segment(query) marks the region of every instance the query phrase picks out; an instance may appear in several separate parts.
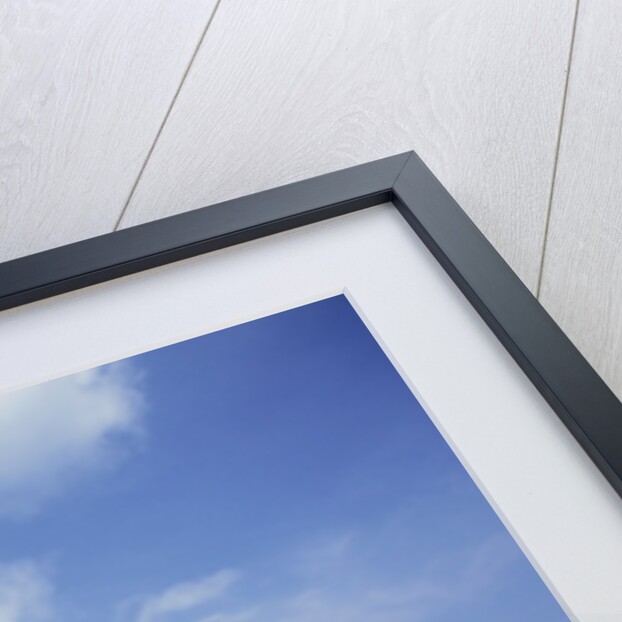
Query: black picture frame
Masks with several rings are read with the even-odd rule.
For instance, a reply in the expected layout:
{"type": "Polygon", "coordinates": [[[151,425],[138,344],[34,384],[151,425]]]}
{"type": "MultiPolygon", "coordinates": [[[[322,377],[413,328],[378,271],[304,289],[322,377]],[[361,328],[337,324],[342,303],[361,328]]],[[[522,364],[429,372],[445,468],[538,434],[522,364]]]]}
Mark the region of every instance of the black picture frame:
{"type": "Polygon", "coordinates": [[[622,495],[622,404],[423,162],[412,151],[107,234],[0,264],[0,311],[237,244],[391,201],[430,251],[621,497],[622,495]]]}

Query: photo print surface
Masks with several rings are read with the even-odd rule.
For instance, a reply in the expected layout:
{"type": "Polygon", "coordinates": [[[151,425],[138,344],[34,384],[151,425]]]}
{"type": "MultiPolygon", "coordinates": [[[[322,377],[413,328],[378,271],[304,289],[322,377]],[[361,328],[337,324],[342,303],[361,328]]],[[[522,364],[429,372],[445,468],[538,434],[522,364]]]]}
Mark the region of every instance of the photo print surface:
{"type": "Polygon", "coordinates": [[[26,389],[0,396],[0,622],[405,622],[558,621],[567,617],[344,296],[338,296],[26,389]]]}

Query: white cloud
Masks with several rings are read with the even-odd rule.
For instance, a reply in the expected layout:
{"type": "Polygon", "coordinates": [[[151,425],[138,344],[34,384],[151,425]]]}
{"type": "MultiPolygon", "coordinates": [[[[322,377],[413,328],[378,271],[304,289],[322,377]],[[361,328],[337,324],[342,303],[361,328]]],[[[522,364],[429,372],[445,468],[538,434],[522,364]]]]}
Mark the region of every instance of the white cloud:
{"type": "Polygon", "coordinates": [[[26,515],[35,512],[44,500],[57,493],[61,487],[87,472],[113,464],[122,456],[126,441],[140,432],[140,420],[143,409],[143,399],[140,392],[138,375],[127,362],[112,365],[84,372],[15,392],[0,396],[0,515],[26,515]]]}
{"type": "Polygon", "coordinates": [[[0,564],[0,622],[45,622],[52,619],[52,587],[46,575],[38,565],[28,561],[22,561],[9,564],[0,564]]]}
{"type": "Polygon", "coordinates": [[[318,578],[312,588],[274,602],[266,617],[253,618],[252,622],[310,622],[329,618],[333,622],[411,622],[434,619],[439,616],[453,614],[457,618],[461,607],[479,600],[488,590],[495,591],[499,581],[503,581],[514,564],[520,559],[518,551],[504,535],[497,534],[461,550],[445,550],[434,559],[423,562],[414,558],[412,572],[395,581],[379,576],[373,559],[365,561],[361,544],[350,536],[343,540],[347,545],[343,547],[318,548],[314,560],[312,551],[308,552],[314,574],[318,578]],[[334,572],[334,558],[325,554],[326,550],[338,551],[343,564],[334,572]],[[319,580],[318,565],[324,559],[326,581],[319,580]]]}
{"type": "Polygon", "coordinates": [[[137,622],[154,622],[172,614],[176,614],[194,610],[211,602],[223,596],[239,577],[239,573],[229,570],[224,570],[191,582],[180,583],[169,588],[160,594],[146,598],[143,602],[137,617],[137,622]]]}
{"type": "MultiPolygon", "coordinates": [[[[210,603],[210,614],[195,615],[196,622],[316,622],[323,619],[332,622],[414,622],[448,616],[458,618],[462,607],[480,600],[488,590],[495,591],[519,558],[519,553],[504,536],[497,535],[459,551],[446,551],[427,563],[413,558],[413,570],[397,579],[384,575],[375,565],[379,560],[365,560],[366,546],[352,534],[312,542],[310,547],[293,552],[289,560],[281,560],[288,569],[286,583],[294,576],[301,580],[287,586],[276,587],[276,592],[261,592],[262,576],[254,586],[251,577],[240,588],[245,594],[256,593],[256,597],[250,600],[243,595],[241,600],[229,599],[224,604],[207,599],[200,604],[210,603]]],[[[137,618],[136,622],[159,622],[164,613],[182,612],[181,608],[158,609],[158,615],[137,618]]]]}
{"type": "Polygon", "coordinates": [[[302,576],[309,579],[327,577],[343,570],[343,565],[347,563],[355,545],[355,537],[353,533],[345,533],[338,536],[318,539],[294,552],[293,569],[302,576]]]}

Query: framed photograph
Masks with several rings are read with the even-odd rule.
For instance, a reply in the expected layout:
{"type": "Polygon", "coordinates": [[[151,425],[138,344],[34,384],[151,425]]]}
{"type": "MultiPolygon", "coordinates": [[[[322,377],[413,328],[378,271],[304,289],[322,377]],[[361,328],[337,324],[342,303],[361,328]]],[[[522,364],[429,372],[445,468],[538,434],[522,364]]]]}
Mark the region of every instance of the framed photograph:
{"type": "Polygon", "coordinates": [[[355,622],[579,620],[613,622],[622,618],[622,405],[415,153],[410,152],[0,264],[0,621],[11,622],[58,620],[65,622],[355,622]]]}

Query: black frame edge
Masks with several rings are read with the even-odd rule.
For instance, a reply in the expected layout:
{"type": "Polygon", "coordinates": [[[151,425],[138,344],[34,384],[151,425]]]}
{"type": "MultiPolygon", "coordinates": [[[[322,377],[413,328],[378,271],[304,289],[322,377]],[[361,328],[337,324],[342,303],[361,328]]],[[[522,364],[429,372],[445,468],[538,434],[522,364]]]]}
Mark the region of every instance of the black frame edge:
{"type": "Polygon", "coordinates": [[[617,492],[622,498],[622,404],[561,329],[418,156],[414,152],[395,182],[393,201],[399,211],[569,430],[617,492]]]}
{"type": "Polygon", "coordinates": [[[410,156],[408,152],[205,207],[20,258],[0,264],[0,311],[110,280],[198,255],[390,201],[394,181],[410,156]]]}
{"type": "Polygon", "coordinates": [[[409,224],[622,498],[622,404],[417,155],[412,151],[144,224],[0,264],[0,311],[237,244],[391,201],[409,224]]]}

